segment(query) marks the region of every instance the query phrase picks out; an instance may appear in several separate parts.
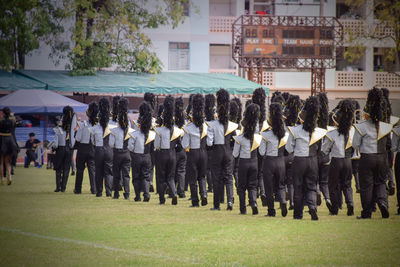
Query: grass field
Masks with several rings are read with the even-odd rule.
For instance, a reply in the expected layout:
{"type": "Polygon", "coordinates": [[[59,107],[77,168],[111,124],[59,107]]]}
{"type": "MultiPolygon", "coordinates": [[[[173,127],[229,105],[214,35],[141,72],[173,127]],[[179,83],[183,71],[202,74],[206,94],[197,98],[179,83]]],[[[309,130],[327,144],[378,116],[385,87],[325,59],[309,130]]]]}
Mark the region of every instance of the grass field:
{"type": "MultiPolygon", "coordinates": [[[[53,171],[33,168],[25,169],[18,166],[12,186],[0,186],[0,266],[72,266],[124,265],[157,266],[215,265],[220,266],[400,266],[400,216],[395,216],[396,206],[394,195],[390,197],[390,206],[391,218],[382,220],[379,212],[373,215],[373,219],[360,221],[346,215],[344,210],[336,217],[329,216],[326,207],[319,207],[320,221],[311,221],[308,215],[301,221],[292,219],[292,212],[286,217],[267,218],[262,215],[268,212],[266,208],[260,207],[261,214],[241,216],[236,202],[233,211],[209,211],[210,205],[194,209],[189,207],[191,201],[179,199],[178,206],[171,206],[169,200],[165,206],[158,206],[157,196],[153,195],[150,203],[137,203],[121,199],[97,198],[89,194],[88,177],[84,178],[84,191],[82,195],[72,194],[75,177],[70,177],[66,193],[54,193],[55,183],[55,175],[53,171]]],[[[359,195],[355,193],[356,215],[360,213],[359,195]]]]}

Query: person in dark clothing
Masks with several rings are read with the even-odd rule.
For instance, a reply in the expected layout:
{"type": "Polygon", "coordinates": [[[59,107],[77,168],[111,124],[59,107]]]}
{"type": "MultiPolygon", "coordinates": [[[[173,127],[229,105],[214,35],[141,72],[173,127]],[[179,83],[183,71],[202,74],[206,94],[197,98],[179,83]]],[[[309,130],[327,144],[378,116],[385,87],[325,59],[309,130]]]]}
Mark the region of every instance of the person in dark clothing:
{"type": "Polygon", "coordinates": [[[141,201],[141,192],[143,192],[143,198],[144,202],[148,202],[150,199],[150,195],[149,191],[150,187],[150,180],[152,169],[151,153],[154,149],[154,145],[153,142],[155,138],[155,132],[150,130],[152,126],[152,107],[145,101],[139,106],[138,130],[130,134],[130,138],[128,142],[128,148],[131,154],[132,178],[135,194],[135,202],[141,201]]]}
{"type": "Polygon", "coordinates": [[[204,97],[200,94],[196,94],[193,98],[191,120],[184,128],[185,133],[182,139],[182,145],[185,150],[188,150],[187,155],[187,172],[189,179],[191,194],[192,207],[199,207],[199,196],[198,189],[199,187],[201,201],[201,205],[204,206],[208,204],[207,197],[206,183],[207,157],[206,142],[207,126],[204,122],[204,97]]]}
{"type": "MultiPolygon", "coordinates": [[[[360,193],[359,176],[359,151],[354,151],[354,153],[352,159],[352,173],[354,177],[356,190],[356,193],[360,193]]],[[[354,121],[352,122],[356,123],[360,122],[361,118],[361,114],[360,116],[361,111],[360,106],[357,100],[352,100],[352,105],[355,112],[354,121]]]]}
{"type": "MultiPolygon", "coordinates": [[[[216,111],[216,107],[215,105],[216,99],[214,94],[207,94],[205,97],[205,107],[204,111],[205,117],[205,121],[208,122],[212,121],[215,119],[216,111]]],[[[211,155],[211,150],[207,148],[207,161],[209,162],[207,165],[207,175],[206,173],[207,178],[208,192],[211,193],[213,192],[213,184],[211,168],[211,163],[210,159],[211,155]]]]}
{"type": "Polygon", "coordinates": [[[155,150],[158,150],[158,160],[157,171],[159,186],[159,192],[158,190],[160,205],[165,204],[165,195],[167,186],[172,199],[172,205],[177,205],[177,195],[175,183],[176,154],[175,148],[179,137],[183,136],[183,131],[174,125],[174,98],[171,96],[167,96],[164,101],[164,110],[162,115],[163,121],[163,126],[155,128],[156,135],[154,143],[155,150]]]}
{"type": "Polygon", "coordinates": [[[290,153],[294,152],[293,169],[294,197],[294,219],[302,219],[303,215],[304,203],[308,206],[310,215],[312,220],[318,220],[316,199],[317,191],[318,167],[318,155],[321,145],[321,140],[325,135],[327,131],[317,127],[317,120],[319,112],[319,99],[315,96],[310,96],[305,102],[304,107],[299,116],[303,119],[304,124],[288,128],[290,134],[286,146],[286,150],[290,153]]]}
{"type": "Polygon", "coordinates": [[[27,168],[29,167],[30,163],[30,162],[34,161],[36,167],[37,164],[35,152],[37,146],[41,144],[40,140],[36,139],[35,140],[35,135],[33,132],[29,134],[29,140],[27,140],[25,146],[27,159],[25,162],[24,167],[27,168]]]}
{"type": "Polygon", "coordinates": [[[384,122],[385,118],[386,104],[382,90],[377,88],[374,88],[369,91],[367,101],[364,110],[366,120],[360,123],[354,125],[356,130],[354,134],[352,145],[356,149],[360,148],[360,162],[359,169],[360,193],[362,208],[361,216],[358,216],[357,219],[370,219],[376,202],[381,212],[382,218],[389,218],[388,203],[388,193],[386,189],[386,179],[388,171],[387,153],[388,141],[388,137],[392,129],[392,124],[384,122]]]}
{"type": "Polygon", "coordinates": [[[268,214],[265,216],[275,217],[276,213],[274,206],[274,190],[276,186],[276,195],[280,203],[281,213],[284,218],[287,214],[287,210],[285,186],[286,170],[284,152],[288,136],[285,130],[282,113],[283,109],[280,102],[274,102],[270,104],[269,113],[269,121],[271,124],[271,130],[265,131],[261,133],[263,138],[259,150],[260,155],[263,157],[263,165],[264,169],[263,174],[265,190],[268,207],[268,214]]]}
{"type": "MultiPolygon", "coordinates": [[[[242,108],[241,103],[239,98],[236,97],[231,100],[230,105],[230,110],[229,114],[230,120],[231,121],[238,124],[240,128],[240,123],[242,119],[242,108]]],[[[235,186],[237,190],[238,188],[238,175],[239,161],[239,157],[235,158],[234,157],[233,168],[233,177],[235,182],[235,186]]],[[[233,149],[235,141],[232,138],[231,145],[232,149],[233,149]]],[[[238,134],[240,130],[238,128],[236,136],[238,134]]]]}
{"type": "Polygon", "coordinates": [[[330,197],[332,204],[330,211],[330,215],[337,215],[341,202],[342,190],[347,204],[347,215],[350,216],[354,215],[353,191],[351,185],[352,175],[351,158],[353,153],[352,140],[355,130],[352,126],[354,110],[351,101],[346,99],[341,101],[337,110],[333,116],[334,120],[337,121],[337,128],[327,133],[326,137],[323,142],[322,149],[322,153],[331,158],[331,161],[329,171],[329,187],[330,197]]]}
{"type": "Polygon", "coordinates": [[[101,197],[103,190],[103,183],[105,187],[106,196],[111,198],[112,192],[113,179],[112,172],[113,152],[111,147],[109,145],[109,140],[111,132],[110,129],[116,127],[109,124],[110,108],[110,104],[107,98],[101,98],[99,102],[99,122],[94,126],[89,129],[91,133],[91,139],[92,143],[95,147],[94,151],[95,169],[95,177],[96,193],[96,197],[101,197]]]}
{"type": "Polygon", "coordinates": [[[97,121],[98,109],[98,104],[95,102],[90,103],[86,112],[89,119],[88,121],[83,121],[78,123],[79,127],[76,133],[76,140],[78,147],[77,152],[76,163],[77,171],[76,176],[74,194],[81,194],[82,188],[83,174],[86,166],[88,170],[89,179],[90,183],[90,190],[92,194],[96,194],[95,172],[94,147],[91,141],[89,129],[96,125],[97,121]]]}
{"type": "MultiPolygon", "coordinates": [[[[151,115],[154,116],[154,112],[156,107],[156,98],[154,94],[150,92],[146,92],[144,95],[144,101],[147,102],[150,106],[152,110],[151,111],[151,115]]],[[[149,191],[150,192],[154,192],[154,187],[153,183],[154,177],[155,157],[154,153],[151,153],[151,162],[152,160],[151,167],[152,171],[151,171],[149,179],[150,180],[149,191]]],[[[152,116],[152,127],[155,126],[155,120],[152,116]]]]}
{"type": "Polygon", "coordinates": [[[400,215],[400,124],[396,124],[393,130],[392,145],[392,149],[391,147],[392,152],[396,152],[394,167],[395,176],[396,182],[396,192],[397,204],[398,208],[397,215],[400,215]]]}
{"type": "Polygon", "coordinates": [[[76,126],[76,117],[73,110],[71,106],[67,106],[63,108],[63,114],[62,118],[61,125],[55,128],[54,127],[55,136],[53,144],[53,148],[56,149],[54,168],[56,172],[56,188],[53,192],[65,192],[68,180],[69,173],[71,162],[71,157],[72,149],[75,144],[74,130],[76,126]]]}
{"type": "MultiPolygon", "coordinates": [[[[267,129],[268,124],[266,120],[266,96],[265,91],[263,88],[259,88],[254,90],[252,97],[252,102],[255,104],[259,105],[260,109],[260,114],[257,129],[256,128],[257,133],[261,133],[267,129]]],[[[261,198],[263,206],[267,206],[266,196],[265,196],[263,180],[263,173],[262,175],[263,169],[263,161],[262,157],[258,154],[257,153],[258,161],[258,186],[257,186],[260,198],[261,198]]]]}
{"type": "Polygon", "coordinates": [[[0,180],[1,184],[5,183],[3,174],[4,170],[3,169],[5,165],[7,176],[7,185],[11,185],[12,181],[12,158],[16,156],[18,152],[18,147],[15,138],[13,134],[15,129],[16,123],[15,117],[11,113],[10,107],[6,107],[2,109],[3,113],[3,117],[0,120],[0,180]]]}
{"type": "MultiPolygon", "coordinates": [[[[186,151],[182,147],[181,141],[182,139],[180,136],[177,141],[176,148],[176,162],[175,177],[175,181],[177,188],[177,193],[180,198],[186,198],[185,191],[185,180],[186,174],[187,160],[186,151]]],[[[185,124],[184,112],[183,109],[184,103],[182,97],[178,97],[180,98],[176,98],[175,103],[174,118],[175,116],[175,126],[182,129],[185,124]]]]}
{"type": "Polygon", "coordinates": [[[245,109],[244,118],[242,122],[243,128],[243,134],[233,137],[235,141],[233,152],[233,157],[238,158],[240,156],[238,172],[238,190],[240,209],[240,214],[246,214],[246,199],[245,195],[247,189],[249,198],[249,203],[252,209],[252,215],[258,215],[257,198],[257,188],[258,178],[257,180],[258,169],[257,152],[261,142],[262,137],[258,134],[256,134],[256,129],[259,116],[259,106],[255,104],[251,104],[245,109]]]}
{"type": "Polygon", "coordinates": [[[128,112],[128,100],[125,98],[120,98],[118,105],[118,126],[111,130],[111,134],[109,140],[109,144],[112,149],[113,147],[113,186],[114,194],[113,199],[119,199],[120,181],[122,180],[124,191],[123,195],[125,200],[129,200],[130,190],[130,175],[129,177],[130,171],[131,159],[129,150],[128,149],[128,141],[130,136],[129,134],[134,130],[129,127],[128,112]]]}
{"type": "Polygon", "coordinates": [[[232,210],[233,206],[233,192],[232,169],[232,164],[233,160],[232,151],[230,144],[230,142],[235,131],[238,127],[238,125],[228,120],[229,108],[229,92],[224,89],[220,89],[217,93],[217,108],[218,120],[215,120],[208,122],[207,135],[207,145],[211,150],[211,166],[213,181],[214,201],[212,210],[220,210],[221,195],[222,195],[224,188],[224,184],[228,187],[227,194],[227,210],[232,210]]]}

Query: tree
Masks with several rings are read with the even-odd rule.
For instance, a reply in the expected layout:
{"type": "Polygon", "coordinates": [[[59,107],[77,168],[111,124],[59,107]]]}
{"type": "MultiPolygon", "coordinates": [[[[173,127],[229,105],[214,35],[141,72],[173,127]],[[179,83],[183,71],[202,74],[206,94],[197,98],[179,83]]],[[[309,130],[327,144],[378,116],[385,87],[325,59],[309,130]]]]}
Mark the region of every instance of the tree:
{"type": "MultiPolygon", "coordinates": [[[[367,14],[367,16],[373,16],[374,20],[372,23],[366,23],[363,18],[365,27],[363,30],[356,33],[351,32],[347,32],[347,42],[352,44],[345,52],[344,55],[350,61],[358,60],[365,51],[365,42],[370,40],[379,41],[384,41],[391,40],[393,44],[385,55],[385,60],[391,61],[395,61],[395,71],[400,71],[400,1],[396,0],[377,0],[373,1],[369,0],[347,0],[345,3],[354,9],[358,9],[370,4],[372,5],[371,14],[367,14]]],[[[400,74],[392,71],[388,71],[391,72],[400,77],[400,74]]]]}
{"type": "Polygon", "coordinates": [[[25,55],[38,48],[40,41],[47,43],[51,42],[53,36],[63,31],[63,27],[59,23],[61,10],[53,5],[51,0],[0,0],[0,68],[8,70],[16,68],[25,68],[25,55]]]}
{"type": "Polygon", "coordinates": [[[66,52],[71,63],[69,67],[72,75],[89,75],[94,74],[96,70],[113,65],[119,70],[137,72],[158,73],[161,69],[161,62],[151,48],[151,40],[142,32],[146,29],[156,28],[162,25],[171,25],[175,27],[184,20],[183,11],[184,5],[188,4],[188,0],[166,0],[147,2],[149,1],[125,0],[64,0],[65,18],[75,18],[75,23],[71,30],[71,39],[73,43],[73,48],[59,49],[59,52],[66,52]],[[151,4],[157,2],[157,7],[151,4]]]}

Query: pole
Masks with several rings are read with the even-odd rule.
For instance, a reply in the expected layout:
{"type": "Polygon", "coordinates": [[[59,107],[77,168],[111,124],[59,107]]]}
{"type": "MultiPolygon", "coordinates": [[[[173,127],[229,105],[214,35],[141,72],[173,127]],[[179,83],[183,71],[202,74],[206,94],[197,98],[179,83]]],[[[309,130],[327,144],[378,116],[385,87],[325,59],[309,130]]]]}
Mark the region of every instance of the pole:
{"type": "Polygon", "coordinates": [[[324,16],[324,4],[325,0],[320,0],[320,16],[324,16]]]}

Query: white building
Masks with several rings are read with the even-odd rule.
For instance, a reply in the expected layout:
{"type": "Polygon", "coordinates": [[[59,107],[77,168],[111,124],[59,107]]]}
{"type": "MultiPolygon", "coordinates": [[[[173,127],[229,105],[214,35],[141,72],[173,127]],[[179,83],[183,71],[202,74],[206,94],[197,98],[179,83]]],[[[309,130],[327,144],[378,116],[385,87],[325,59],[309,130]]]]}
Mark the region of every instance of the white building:
{"type": "MultiPolygon", "coordinates": [[[[185,10],[186,20],[176,28],[166,27],[146,31],[153,43],[154,49],[163,64],[163,71],[202,72],[216,72],[238,74],[238,68],[231,56],[232,30],[232,24],[237,17],[246,13],[253,14],[257,11],[267,11],[267,14],[278,15],[307,16],[318,16],[320,12],[319,0],[191,0],[191,5],[185,10]]],[[[392,62],[383,62],[385,49],[395,44],[388,41],[375,42],[369,41],[364,55],[357,63],[350,63],[343,59],[337,59],[337,69],[330,69],[326,71],[326,89],[330,98],[355,97],[365,97],[368,89],[375,85],[390,88],[392,98],[400,98],[400,78],[386,71],[393,68],[392,62]]],[[[311,73],[302,71],[269,71],[264,73],[263,84],[274,90],[289,91],[305,96],[310,95],[311,81],[311,73]]],[[[371,26],[374,22],[370,5],[353,12],[347,7],[344,0],[325,0],[323,15],[337,17],[345,28],[345,32],[350,31],[357,33],[363,30],[366,26],[360,18],[364,18],[371,26]]],[[[50,50],[43,45],[40,53],[34,53],[26,58],[26,69],[54,69],[53,62],[46,57],[50,50]]],[[[57,68],[64,69],[64,64],[60,64],[57,68]]],[[[389,30],[382,27],[382,31],[389,30]]]]}

